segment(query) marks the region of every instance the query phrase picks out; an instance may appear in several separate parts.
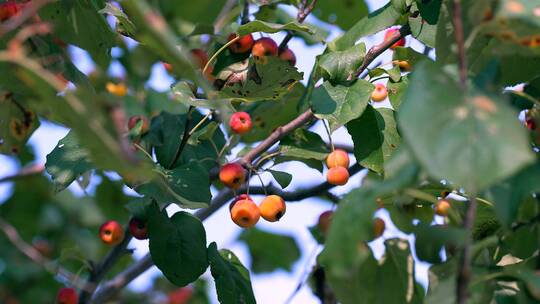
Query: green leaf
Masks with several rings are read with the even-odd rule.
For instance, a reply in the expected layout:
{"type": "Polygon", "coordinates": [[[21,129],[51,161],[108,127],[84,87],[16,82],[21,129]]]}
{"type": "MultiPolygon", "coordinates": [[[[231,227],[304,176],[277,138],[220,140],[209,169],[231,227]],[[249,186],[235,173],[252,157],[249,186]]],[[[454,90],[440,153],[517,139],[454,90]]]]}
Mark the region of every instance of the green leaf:
{"type": "Polygon", "coordinates": [[[395,82],[399,82],[401,78],[401,70],[399,66],[397,65],[396,65],[390,69],[387,70],[387,72],[390,78],[389,77],[389,81],[395,82]]]}
{"type": "Polygon", "coordinates": [[[135,32],[135,27],[133,23],[129,19],[125,13],[116,6],[110,3],[106,3],[104,8],[98,11],[101,14],[108,14],[115,17],[117,21],[116,26],[121,30],[120,33],[125,33],[131,37],[135,32]]]}
{"type": "Polygon", "coordinates": [[[296,68],[291,66],[288,62],[275,57],[257,57],[250,59],[252,67],[247,74],[247,80],[242,83],[238,82],[227,85],[218,93],[218,98],[229,98],[233,100],[245,101],[274,100],[278,100],[291,90],[294,85],[303,78],[303,73],[298,72],[296,68]]]}
{"type": "Polygon", "coordinates": [[[354,144],[354,153],[357,160],[363,166],[379,173],[383,172],[384,164],[400,144],[400,137],[397,130],[393,110],[386,108],[375,108],[368,106],[364,112],[359,118],[352,121],[347,124],[347,129],[353,140],[354,144]]]}
{"type": "Polygon", "coordinates": [[[156,3],[161,10],[162,14],[169,20],[177,18],[194,23],[202,23],[211,24],[215,21],[221,10],[225,4],[226,0],[202,0],[195,2],[183,2],[180,6],[177,1],[165,0],[152,1],[156,3]]]}
{"type": "Polygon", "coordinates": [[[373,256],[369,249],[369,255],[365,261],[358,267],[350,270],[350,275],[346,276],[337,276],[327,271],[329,285],[335,293],[337,300],[341,303],[347,304],[396,303],[422,303],[424,293],[423,289],[415,284],[414,265],[414,261],[407,241],[399,239],[390,239],[385,241],[386,251],[384,256],[378,262],[373,256]]]}
{"type": "Polygon", "coordinates": [[[363,181],[362,187],[354,189],[341,199],[337,211],[333,214],[332,223],[328,232],[325,247],[318,260],[328,271],[333,276],[346,278],[344,277],[354,276],[356,272],[371,254],[369,248],[366,243],[374,238],[373,224],[375,211],[378,210],[377,199],[383,198],[397,190],[409,185],[411,181],[416,175],[402,170],[403,174],[399,174],[394,178],[381,181],[379,180],[372,180],[368,178],[363,181]]]}
{"type": "Polygon", "coordinates": [[[353,46],[360,38],[372,35],[389,27],[397,23],[398,19],[407,11],[407,5],[405,0],[392,0],[381,8],[371,13],[357,22],[346,32],[341,36],[335,39],[328,44],[328,49],[335,51],[342,51],[348,49],[353,46]]]}
{"type": "MultiPolygon", "coordinates": [[[[188,112],[188,106],[174,102],[171,102],[171,96],[167,93],[156,92],[156,91],[149,89],[145,89],[146,96],[145,101],[146,99],[145,109],[148,114],[149,112],[149,117],[159,115],[163,110],[172,114],[183,114],[188,112]]],[[[174,94],[173,97],[174,100],[174,94]]]]}
{"type": "Polygon", "coordinates": [[[435,264],[442,262],[441,251],[445,246],[450,246],[453,248],[459,248],[464,242],[466,238],[466,234],[464,230],[459,228],[439,226],[440,225],[431,226],[427,224],[421,224],[416,226],[415,231],[415,249],[416,255],[420,260],[435,264]]]}
{"type": "Polygon", "coordinates": [[[297,109],[298,104],[301,98],[304,93],[305,89],[301,84],[297,84],[285,95],[280,99],[275,101],[267,102],[254,103],[253,106],[246,109],[250,114],[254,126],[249,133],[242,135],[241,140],[246,143],[251,143],[263,140],[269,136],[273,130],[291,121],[298,116],[299,113],[297,109]]]}
{"type": "Polygon", "coordinates": [[[280,185],[283,189],[287,187],[290,183],[292,180],[292,175],[286,172],[268,169],[267,171],[271,173],[274,178],[280,185]]]}
{"type": "Polygon", "coordinates": [[[147,136],[147,140],[154,145],[154,150],[157,160],[163,167],[170,167],[180,146],[184,131],[187,114],[176,115],[165,112],[152,119],[150,132],[147,136]]]}
{"type": "MultiPolygon", "coordinates": [[[[255,16],[257,20],[276,23],[280,24],[284,24],[288,23],[292,21],[296,21],[296,15],[294,17],[281,6],[276,7],[274,6],[264,5],[259,7],[259,9],[255,16]]],[[[328,28],[322,24],[309,24],[310,29],[316,33],[312,34],[305,32],[293,32],[293,35],[301,39],[308,45],[312,45],[325,42],[325,39],[329,36],[330,32],[328,28]]],[[[304,22],[305,24],[309,22],[304,22]]],[[[267,2],[266,0],[262,1],[267,2]]]]}
{"type": "Polygon", "coordinates": [[[17,154],[21,152],[26,143],[35,130],[39,127],[40,123],[36,116],[35,112],[29,111],[26,104],[16,96],[7,94],[7,95],[0,96],[0,153],[5,154],[17,154]]]}
{"type": "Polygon", "coordinates": [[[402,133],[413,153],[420,163],[432,177],[439,179],[447,179],[459,186],[468,190],[481,191],[490,185],[511,175],[534,160],[524,129],[517,118],[517,114],[508,106],[491,97],[478,94],[466,97],[461,92],[461,88],[441,69],[432,62],[423,62],[418,67],[411,79],[404,101],[400,108],[399,125],[402,133]],[[428,120],[434,128],[425,127],[428,120]]]}
{"type": "Polygon", "coordinates": [[[373,217],[377,208],[376,199],[379,193],[376,189],[366,187],[362,187],[352,191],[343,198],[340,202],[339,207],[332,217],[332,223],[328,232],[325,247],[318,259],[321,264],[327,268],[329,274],[338,277],[344,277],[354,275],[356,271],[371,255],[369,248],[363,243],[373,239],[373,217]]]}
{"type": "Polygon", "coordinates": [[[180,166],[172,170],[161,170],[166,177],[153,182],[142,185],[136,189],[140,193],[152,198],[163,204],[170,203],[175,203],[184,208],[194,209],[208,207],[211,199],[209,174],[207,169],[197,162],[191,162],[180,166]]]}
{"type": "Polygon", "coordinates": [[[408,75],[404,75],[406,76],[401,77],[400,81],[398,82],[389,81],[387,84],[388,96],[390,102],[394,110],[398,110],[401,104],[403,97],[408,89],[409,81],[408,75]]]}
{"type": "Polygon", "coordinates": [[[325,143],[318,134],[302,129],[298,129],[281,140],[279,148],[280,150],[280,155],[300,159],[307,159],[324,160],[328,153],[328,149],[325,143]]]}
{"type": "Polygon", "coordinates": [[[436,24],[438,20],[440,12],[442,1],[443,0],[429,0],[431,1],[416,0],[420,13],[421,17],[429,24],[436,24]]]}
{"type": "Polygon", "coordinates": [[[212,100],[196,98],[194,94],[191,86],[188,82],[184,81],[180,81],[173,86],[172,90],[174,101],[180,103],[190,106],[205,108],[215,110],[219,110],[227,112],[235,112],[234,108],[231,104],[229,100],[211,99],[212,100]]]}
{"type": "MultiPolygon", "coordinates": [[[[164,168],[170,168],[179,148],[183,137],[187,114],[174,115],[174,114],[163,112],[152,120],[150,132],[145,136],[145,140],[154,145],[154,150],[157,160],[164,168]]],[[[199,137],[200,141],[197,145],[193,142],[189,143],[185,146],[173,168],[188,163],[193,160],[197,160],[207,168],[210,169],[216,165],[216,157],[225,143],[224,135],[221,130],[216,129],[213,133],[211,138],[199,137]]],[[[191,126],[196,125],[202,118],[201,114],[196,111],[191,113],[192,119],[191,126]]],[[[201,125],[203,129],[211,123],[208,120],[201,125]]]]}
{"type": "Polygon", "coordinates": [[[415,65],[421,61],[430,59],[429,58],[429,57],[423,54],[416,51],[410,47],[398,47],[393,50],[392,60],[396,60],[401,61],[406,61],[414,68],[415,65]]]}
{"type": "Polygon", "coordinates": [[[495,212],[499,220],[506,228],[510,228],[512,224],[516,219],[518,214],[518,210],[527,197],[531,195],[534,192],[540,191],[540,163],[536,162],[535,164],[525,168],[513,176],[493,186],[486,191],[486,198],[494,203],[495,212]]]}
{"type": "Polygon", "coordinates": [[[216,243],[212,242],[208,248],[208,257],[212,275],[215,281],[219,302],[223,304],[227,304],[246,303],[244,304],[256,303],[251,284],[249,272],[241,263],[237,257],[230,250],[224,250],[218,251],[216,243]]]}
{"type": "Polygon", "coordinates": [[[415,17],[409,17],[409,23],[411,31],[411,36],[423,43],[427,46],[434,48],[436,45],[436,41],[437,25],[430,24],[429,22],[425,22],[424,19],[419,16],[415,17]]]}
{"type": "Polygon", "coordinates": [[[103,7],[99,7],[95,2],[71,1],[61,1],[50,3],[40,9],[39,15],[43,21],[51,23],[55,30],[55,34],[60,38],[67,43],[76,45],[88,51],[97,64],[104,68],[107,66],[111,58],[110,51],[114,45],[116,37],[107,23],[105,18],[97,11],[103,7]]]}
{"type": "Polygon", "coordinates": [[[323,78],[332,82],[333,83],[344,83],[348,81],[349,77],[352,77],[357,69],[359,68],[363,61],[366,53],[366,48],[364,43],[360,43],[342,51],[337,51],[328,53],[318,56],[318,64],[320,72],[323,78]]]}
{"type": "Polygon", "coordinates": [[[239,237],[240,240],[246,243],[251,256],[252,263],[251,268],[254,273],[263,273],[272,272],[278,269],[282,269],[288,271],[292,271],[292,266],[300,257],[300,250],[297,243],[293,237],[286,235],[276,234],[257,229],[257,228],[243,230],[239,237]]]}
{"type": "Polygon", "coordinates": [[[175,213],[170,219],[165,210],[160,211],[158,205],[154,203],[150,209],[148,220],[149,247],[151,256],[154,263],[163,273],[170,282],[178,286],[185,286],[194,281],[205,272],[208,266],[208,261],[206,245],[206,236],[204,228],[200,220],[188,213],[182,211],[175,213]]]}
{"type": "Polygon", "coordinates": [[[368,15],[368,7],[364,1],[333,0],[333,1],[324,0],[316,3],[313,14],[323,21],[339,26],[341,29],[346,30],[353,26],[358,19],[368,15]]]}
{"type": "Polygon", "coordinates": [[[300,31],[313,34],[313,32],[308,26],[300,24],[296,22],[290,22],[286,24],[278,24],[266,22],[258,20],[255,20],[239,26],[235,31],[239,36],[243,36],[252,33],[257,32],[272,33],[276,33],[282,31],[289,30],[296,31],[300,31]]]}
{"type": "Polygon", "coordinates": [[[70,131],[64,138],[60,140],[52,152],[48,154],[45,166],[46,170],[51,176],[54,183],[56,191],[61,191],[68,187],[69,185],[83,174],[94,168],[89,158],[89,154],[87,150],[80,145],[74,132],[70,131]]]}
{"type": "Polygon", "coordinates": [[[332,86],[329,82],[325,82],[320,86],[314,90],[312,98],[312,108],[317,117],[323,119],[327,119],[330,125],[330,131],[332,132],[348,122],[361,116],[370,100],[371,94],[374,89],[374,85],[367,81],[363,80],[359,80],[349,87],[340,85],[332,86]]]}

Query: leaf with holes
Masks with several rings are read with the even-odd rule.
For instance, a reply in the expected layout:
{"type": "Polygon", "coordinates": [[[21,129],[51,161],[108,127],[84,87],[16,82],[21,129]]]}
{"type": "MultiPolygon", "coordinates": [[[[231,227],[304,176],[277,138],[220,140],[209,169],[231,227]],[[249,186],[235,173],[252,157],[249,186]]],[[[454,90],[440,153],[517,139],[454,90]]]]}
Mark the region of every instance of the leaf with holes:
{"type": "Polygon", "coordinates": [[[283,97],[286,93],[290,92],[294,85],[303,78],[303,73],[298,72],[297,68],[291,66],[288,62],[275,57],[253,57],[250,62],[250,68],[248,72],[245,81],[226,84],[223,89],[219,92],[218,97],[221,98],[249,102],[263,100],[276,101],[283,97]]]}
{"type": "Polygon", "coordinates": [[[5,154],[17,154],[21,152],[26,143],[35,130],[39,127],[40,123],[34,112],[27,109],[27,105],[13,95],[10,94],[6,95],[0,96],[0,153],[5,154]]]}

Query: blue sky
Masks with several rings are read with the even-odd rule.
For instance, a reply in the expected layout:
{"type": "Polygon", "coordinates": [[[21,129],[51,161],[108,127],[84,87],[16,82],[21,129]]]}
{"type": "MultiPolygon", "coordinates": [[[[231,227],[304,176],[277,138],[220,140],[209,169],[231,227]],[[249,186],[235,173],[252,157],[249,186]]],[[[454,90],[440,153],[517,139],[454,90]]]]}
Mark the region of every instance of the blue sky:
{"type": "MultiPolygon", "coordinates": [[[[291,235],[295,238],[302,251],[302,257],[294,266],[292,272],[278,271],[272,273],[252,276],[253,287],[258,303],[266,304],[285,303],[286,299],[290,296],[298,283],[309,273],[317,254],[321,249],[312,238],[307,229],[316,222],[320,213],[332,208],[330,204],[319,199],[314,198],[287,204],[287,213],[281,221],[273,224],[261,221],[256,226],[261,229],[291,235]]],[[[231,222],[227,208],[222,208],[204,222],[206,228],[208,242],[216,241],[219,248],[228,248],[235,252],[245,265],[250,265],[249,255],[245,246],[235,240],[241,229],[231,222]]],[[[55,146],[59,140],[67,134],[67,129],[44,121],[42,125],[31,137],[30,144],[34,147],[38,163],[45,163],[45,157],[55,146]]],[[[280,164],[275,168],[285,171],[294,172],[293,181],[286,190],[317,184],[324,180],[324,176],[319,172],[303,165],[295,164],[280,164]]],[[[321,54],[324,49],[322,45],[307,47],[300,40],[294,39],[288,45],[297,55],[297,67],[308,76],[317,55],[321,54]]],[[[386,220],[387,228],[383,236],[370,244],[379,258],[383,253],[383,240],[397,236],[409,239],[412,237],[399,232],[390,222],[385,212],[380,212],[380,216],[386,220]]],[[[173,80],[164,70],[160,63],[152,68],[152,75],[148,85],[153,88],[163,91],[168,89],[173,80]]],[[[93,64],[85,52],[76,48],[71,48],[76,65],[85,73],[92,72],[93,64]]],[[[154,267],[129,285],[133,290],[145,290],[149,285],[149,279],[161,272],[154,267]]],[[[308,286],[304,286],[290,303],[318,303],[308,286]]],[[[0,155],[0,177],[17,172],[17,166],[8,158],[0,155]]],[[[339,196],[360,185],[362,174],[357,174],[347,185],[335,188],[331,191],[339,196]]],[[[427,282],[427,264],[416,262],[417,279],[425,286],[427,282]]],[[[136,248],[135,257],[141,257],[148,252],[147,242],[135,240],[129,245],[136,248]]],[[[340,129],[333,134],[333,141],[343,143],[353,143],[345,129],[340,129]]],[[[8,183],[0,184],[0,203],[10,195],[12,185],[8,183]]],[[[368,47],[383,40],[383,34],[379,33],[365,42],[368,47]]],[[[111,66],[110,73],[119,76],[123,74],[122,66],[117,63],[111,66]]],[[[368,1],[371,10],[377,9],[388,1],[368,1]]],[[[321,124],[316,124],[313,130],[326,139],[326,133],[321,124]]],[[[421,52],[422,48],[418,42],[409,40],[407,43],[421,52]]],[[[390,62],[392,54],[388,51],[381,58],[382,62],[390,62]]],[[[83,194],[78,185],[74,184],[68,190],[76,193],[83,194]]],[[[280,42],[284,35],[279,33],[271,36],[280,42]]],[[[332,37],[337,36],[340,32],[336,28],[332,28],[332,37]]],[[[89,191],[96,185],[97,179],[90,184],[89,191]]],[[[171,206],[168,211],[173,212],[180,209],[171,206]]],[[[209,282],[213,282],[210,275],[206,273],[209,282]]],[[[390,107],[386,101],[381,106],[390,107]]],[[[270,176],[263,176],[268,182],[270,176]]],[[[307,21],[315,21],[310,17],[307,21]]],[[[215,297],[214,292],[209,293],[215,297]]],[[[259,196],[256,200],[263,199],[259,196]]]]}

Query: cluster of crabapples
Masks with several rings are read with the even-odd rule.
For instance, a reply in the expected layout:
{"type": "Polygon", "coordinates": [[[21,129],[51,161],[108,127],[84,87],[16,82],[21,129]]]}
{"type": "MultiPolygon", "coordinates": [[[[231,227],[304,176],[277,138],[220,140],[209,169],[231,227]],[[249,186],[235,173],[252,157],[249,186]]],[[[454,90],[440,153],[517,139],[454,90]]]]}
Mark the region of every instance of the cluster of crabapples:
{"type": "MultiPolygon", "coordinates": [[[[102,242],[108,245],[118,245],[124,240],[125,236],[124,229],[122,225],[118,222],[114,220],[109,220],[104,223],[100,226],[99,233],[100,238],[102,242]]],[[[129,231],[131,235],[135,238],[139,240],[144,240],[148,238],[147,226],[144,220],[136,218],[132,218],[129,222],[129,231]]]]}
{"type": "MultiPolygon", "coordinates": [[[[270,195],[264,198],[258,206],[248,194],[241,194],[234,199],[229,206],[231,218],[234,223],[241,227],[246,228],[252,227],[259,221],[260,217],[270,222],[274,222],[279,221],[286,211],[286,205],[284,199],[277,195],[270,195]]],[[[239,188],[245,181],[245,169],[238,163],[228,163],[221,168],[219,175],[221,182],[226,186],[235,190],[239,188]]]]}

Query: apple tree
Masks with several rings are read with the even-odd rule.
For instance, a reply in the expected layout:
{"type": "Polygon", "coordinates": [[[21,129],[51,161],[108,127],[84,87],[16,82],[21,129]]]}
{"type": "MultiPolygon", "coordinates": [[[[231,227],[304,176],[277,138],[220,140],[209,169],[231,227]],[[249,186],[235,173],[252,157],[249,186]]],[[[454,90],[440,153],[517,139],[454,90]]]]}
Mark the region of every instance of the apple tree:
{"type": "Polygon", "coordinates": [[[9,0],[0,2],[0,153],[18,164],[18,173],[0,178],[0,183],[11,183],[12,191],[0,208],[0,303],[16,303],[209,303],[209,292],[222,304],[257,303],[250,279],[252,274],[289,268],[301,256],[294,238],[256,228],[258,221],[278,222],[287,216],[287,205],[318,196],[334,204],[335,211],[324,212],[313,227],[306,227],[323,248],[304,282],[323,303],[536,303],[540,301],[540,163],[538,159],[540,112],[540,0],[391,0],[387,1],[303,0],[210,0],[188,1],[156,0],[9,0]],[[245,267],[237,256],[217,240],[207,239],[204,221],[221,208],[229,208],[231,222],[243,228],[239,240],[247,245],[253,263],[245,267]],[[38,162],[28,141],[41,124],[53,124],[70,129],[47,156],[45,164],[38,162]],[[276,169],[283,162],[320,170],[319,184],[290,190],[291,179],[303,180],[297,171],[276,169]],[[306,55],[287,46],[292,39],[323,48],[310,71],[302,72],[296,66],[306,55]],[[142,294],[123,288],[155,264],[163,275],[152,282],[152,291],[142,294]],[[382,257],[369,244],[382,236],[389,221],[413,240],[393,236],[385,239],[382,257]],[[175,83],[162,92],[147,85],[156,68],[166,70],[175,83]],[[132,257],[131,239],[148,240],[149,254],[139,259],[132,257]],[[414,269],[419,260],[430,264],[428,286],[418,283],[414,269]],[[84,73],[74,50],[83,50],[93,61],[93,71],[84,73]],[[333,143],[337,130],[349,133],[348,144],[333,143]],[[348,184],[349,193],[338,196],[330,190],[348,184]],[[84,189],[93,184],[80,196],[70,192],[73,183],[84,189]],[[351,185],[350,178],[362,174],[359,184],[351,185]],[[111,72],[114,66],[122,68],[121,76],[111,72]],[[375,1],[381,8],[367,9],[375,1]]]}

